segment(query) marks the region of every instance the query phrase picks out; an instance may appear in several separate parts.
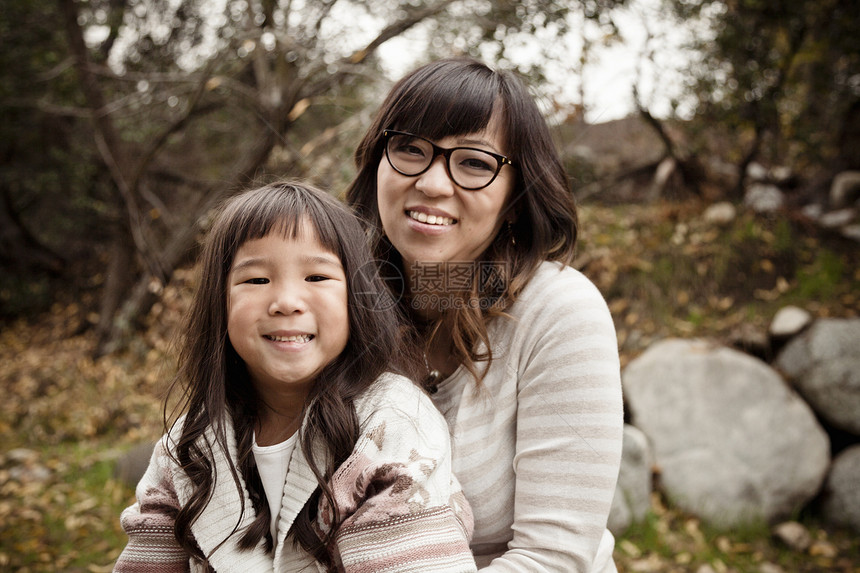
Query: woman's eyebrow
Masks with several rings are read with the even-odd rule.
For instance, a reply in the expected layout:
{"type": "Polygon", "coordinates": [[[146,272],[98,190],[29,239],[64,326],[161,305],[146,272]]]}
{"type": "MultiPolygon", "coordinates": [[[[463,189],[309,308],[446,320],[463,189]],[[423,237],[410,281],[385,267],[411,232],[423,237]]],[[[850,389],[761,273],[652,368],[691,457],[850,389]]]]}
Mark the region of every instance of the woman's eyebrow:
{"type": "Polygon", "coordinates": [[[498,151],[496,147],[490,142],[486,140],[482,139],[474,139],[464,138],[458,140],[458,145],[465,145],[470,146],[479,145],[490,148],[495,151],[498,151]]]}

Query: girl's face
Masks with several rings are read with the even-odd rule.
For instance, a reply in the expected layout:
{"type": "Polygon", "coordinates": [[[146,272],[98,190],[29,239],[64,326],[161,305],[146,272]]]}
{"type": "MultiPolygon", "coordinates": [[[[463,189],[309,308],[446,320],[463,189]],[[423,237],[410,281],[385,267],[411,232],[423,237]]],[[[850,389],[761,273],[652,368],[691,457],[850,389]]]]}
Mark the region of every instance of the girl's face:
{"type": "MultiPolygon", "coordinates": [[[[473,191],[462,190],[447,174],[444,157],[437,156],[427,171],[418,176],[405,176],[395,170],[383,154],[377,169],[377,202],[383,228],[390,241],[402,256],[406,273],[410,275],[410,269],[415,262],[474,262],[491,243],[503,223],[501,213],[511,194],[514,184],[514,172],[510,166],[504,166],[489,186],[473,191]]],[[[461,146],[475,147],[504,155],[511,151],[503,148],[501,127],[494,117],[485,130],[461,136],[450,136],[432,142],[446,148],[461,146]]]]}
{"type": "Polygon", "coordinates": [[[343,351],[349,336],[347,301],[347,284],[344,269],[338,257],[320,244],[310,222],[306,219],[299,228],[295,240],[275,231],[262,238],[247,241],[239,248],[228,276],[228,334],[231,344],[245,363],[255,387],[265,397],[275,392],[308,392],[319,372],[343,351]]]}

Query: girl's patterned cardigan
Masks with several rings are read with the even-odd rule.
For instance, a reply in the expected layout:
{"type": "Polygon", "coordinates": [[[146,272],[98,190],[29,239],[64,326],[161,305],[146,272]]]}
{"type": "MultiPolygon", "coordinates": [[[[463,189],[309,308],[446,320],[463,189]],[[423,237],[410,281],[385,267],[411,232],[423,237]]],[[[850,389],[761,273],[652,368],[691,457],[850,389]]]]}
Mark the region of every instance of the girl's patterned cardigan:
{"type": "MultiPolygon", "coordinates": [[[[362,431],[353,453],[337,471],[330,481],[344,520],[336,533],[331,551],[340,572],[464,572],[477,570],[468,545],[473,527],[471,511],[452,472],[448,425],[425,394],[404,377],[386,374],[356,404],[362,431]]],[[[228,453],[214,446],[216,480],[209,504],[192,527],[193,535],[215,571],[248,573],[325,570],[306,553],[302,563],[296,563],[291,539],[285,537],[295,518],[318,484],[299,446],[294,449],[284,487],[274,554],[265,552],[262,543],[251,551],[240,551],[237,543],[246,525],[254,519],[254,511],[243,481],[242,485],[245,513],[240,517],[242,502],[227,465],[227,455],[236,458],[236,443],[232,426],[227,422],[228,453]]],[[[117,562],[114,572],[173,572],[205,569],[190,560],[174,539],[173,525],[176,512],[190,497],[190,482],[167,452],[173,442],[168,434],[156,445],[147,471],[137,487],[137,502],[122,512],[121,523],[130,540],[117,562]]],[[[325,532],[329,526],[320,519],[318,526],[325,532]]],[[[327,515],[322,500],[319,515],[327,515]]],[[[206,434],[211,444],[213,434],[206,434]]]]}

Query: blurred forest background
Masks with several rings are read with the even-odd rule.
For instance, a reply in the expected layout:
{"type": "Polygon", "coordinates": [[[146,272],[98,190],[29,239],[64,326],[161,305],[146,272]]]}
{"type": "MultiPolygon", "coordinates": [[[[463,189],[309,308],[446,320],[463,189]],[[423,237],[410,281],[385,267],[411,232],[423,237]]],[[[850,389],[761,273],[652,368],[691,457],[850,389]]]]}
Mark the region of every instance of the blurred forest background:
{"type": "MultiPolygon", "coordinates": [[[[731,341],[767,324],[779,307],[793,303],[819,316],[857,316],[860,310],[856,212],[837,228],[810,215],[833,210],[832,182],[842,172],[860,170],[860,4],[852,0],[661,0],[654,2],[661,27],[643,29],[646,39],[633,61],[629,116],[599,123],[600,89],[583,81],[601,49],[625,42],[617,23],[632,0],[371,0],[4,0],[0,13],[0,378],[4,394],[0,407],[0,569],[22,571],[107,571],[126,541],[117,518],[134,494],[115,469],[116,461],[128,448],[157,439],[162,430],[160,400],[171,373],[171,340],[194,284],[193,263],[211,206],[247,185],[284,176],[304,177],[340,195],[353,173],[352,150],[392,81],[391,64],[379,54],[386,42],[400,42],[407,67],[439,56],[470,54],[528,76],[554,129],[580,203],[582,227],[577,265],[600,286],[614,315],[624,363],[662,336],[709,336],[731,341]],[[670,76],[656,47],[667,29],[692,29],[673,97],[656,105],[655,89],[670,76]],[[774,209],[751,209],[745,199],[755,184],[778,188],[781,200],[774,209]],[[724,202],[736,209],[717,226],[704,224],[701,213],[724,202]]],[[[837,553],[798,556],[771,542],[766,527],[743,532],[708,531],[655,498],[653,519],[621,540],[616,551],[621,571],[747,571],[763,560],[782,564],[787,571],[860,571],[860,546],[851,535],[810,525],[817,537],[829,539],[837,553]]]]}

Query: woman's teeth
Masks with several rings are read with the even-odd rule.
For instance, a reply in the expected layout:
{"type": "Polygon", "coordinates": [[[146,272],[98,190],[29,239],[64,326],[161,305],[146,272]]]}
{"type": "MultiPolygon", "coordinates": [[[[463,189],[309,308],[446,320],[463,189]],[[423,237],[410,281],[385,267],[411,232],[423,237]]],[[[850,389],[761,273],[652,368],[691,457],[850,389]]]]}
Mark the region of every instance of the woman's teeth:
{"type": "Polygon", "coordinates": [[[409,217],[422,223],[433,225],[450,225],[454,223],[456,219],[441,216],[431,215],[422,212],[408,211],[407,213],[409,217]]]}
{"type": "Polygon", "coordinates": [[[307,343],[312,339],[312,335],[306,334],[301,335],[289,336],[266,336],[271,340],[277,342],[292,342],[307,343]]]}

